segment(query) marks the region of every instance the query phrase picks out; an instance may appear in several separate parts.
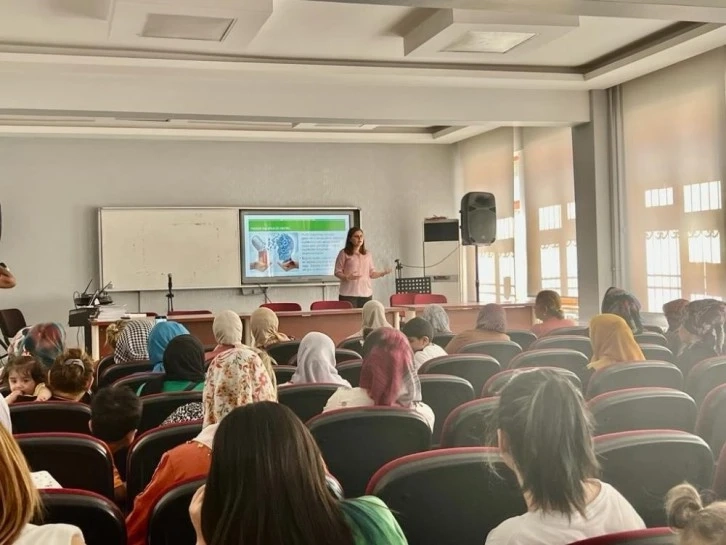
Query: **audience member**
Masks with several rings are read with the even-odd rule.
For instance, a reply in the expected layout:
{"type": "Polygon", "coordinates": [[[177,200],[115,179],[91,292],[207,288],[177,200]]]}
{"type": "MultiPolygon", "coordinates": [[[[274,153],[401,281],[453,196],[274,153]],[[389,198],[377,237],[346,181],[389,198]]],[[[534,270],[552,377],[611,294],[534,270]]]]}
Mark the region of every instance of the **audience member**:
{"type": "Polygon", "coordinates": [[[50,400],[73,401],[79,401],[85,403],[90,403],[90,396],[88,392],[93,382],[93,375],[94,369],[92,360],[83,350],[71,347],[57,357],[48,374],[48,385],[53,394],[50,400]]]}
{"type": "Polygon", "coordinates": [[[606,292],[603,298],[601,309],[601,314],[614,314],[623,318],[634,334],[642,333],[643,329],[640,313],[641,305],[637,298],[630,293],[622,289],[614,287],[610,287],[606,292]]]}
{"type": "Polygon", "coordinates": [[[589,331],[593,352],[592,359],[587,368],[597,370],[616,364],[628,362],[645,361],[645,357],[634,337],[633,332],[622,317],[612,314],[601,314],[591,319],[589,331]]]}
{"type": "Polygon", "coordinates": [[[65,349],[65,331],[61,324],[55,323],[41,323],[33,326],[21,329],[9,343],[8,354],[13,357],[25,355],[33,356],[47,371],[55,360],[65,349]]]}
{"type": "Polygon", "coordinates": [[[330,397],[323,412],[337,409],[368,406],[384,406],[409,408],[423,416],[433,430],[435,417],[431,408],[422,402],[420,382],[413,364],[413,353],[406,338],[400,331],[390,328],[381,328],[374,331],[367,337],[363,347],[364,353],[360,379],[360,387],[352,388],[340,388],[330,397]]]}
{"type": "Polygon", "coordinates": [[[118,343],[119,337],[123,330],[130,320],[123,318],[112,323],[107,326],[105,334],[106,340],[106,345],[110,347],[114,351],[118,343]]]}
{"type": "MultiPolygon", "coordinates": [[[[142,405],[140,400],[129,387],[105,387],[97,391],[93,397],[91,404],[91,419],[88,425],[92,435],[105,442],[114,456],[122,450],[129,447],[133,442],[140,423],[142,412],[142,405]]],[[[122,480],[117,469],[114,464],[114,494],[117,502],[122,502],[126,500],[126,485],[122,480]]]]}
{"type": "Polygon", "coordinates": [[[12,423],[8,404],[2,396],[0,396],[0,425],[12,433],[12,423]]]}
{"type": "Polygon", "coordinates": [[[327,488],[325,466],[320,452],[309,431],[289,408],[273,403],[257,403],[233,410],[222,422],[217,433],[207,484],[196,493],[190,505],[190,515],[197,534],[197,545],[239,543],[275,545],[405,545],[407,541],[394,516],[379,498],[370,497],[339,501],[327,488]]]}
{"type": "Polygon", "coordinates": [[[265,350],[275,344],[292,340],[290,337],[278,331],[279,325],[279,320],[276,314],[270,309],[266,307],[260,307],[251,314],[250,321],[250,325],[255,347],[261,350],[265,350]]]}
{"type": "Polygon", "coordinates": [[[181,335],[172,339],[165,350],[163,360],[165,374],[142,385],[138,391],[139,396],[165,392],[200,391],[204,389],[205,371],[204,348],[199,340],[191,335],[181,335]]]}
{"type": "Polygon", "coordinates": [[[679,545],[721,545],[726,543],[726,502],[720,501],[704,506],[701,497],[695,488],[688,484],[681,484],[670,490],[666,499],[666,508],[668,524],[677,536],[679,545]]]}
{"type": "Polygon", "coordinates": [[[120,330],[114,346],[114,362],[118,364],[149,360],[149,353],[148,349],[149,341],[149,336],[154,324],[151,320],[140,319],[138,320],[126,320],[122,321],[123,325],[120,330]]]}
{"type": "Polygon", "coordinates": [[[662,308],[664,315],[668,324],[668,328],[665,335],[669,349],[675,354],[679,354],[681,346],[679,334],[679,330],[682,324],[686,314],[686,308],[690,302],[685,299],[676,299],[664,304],[662,308]]]}
{"type": "Polygon", "coordinates": [[[438,335],[451,334],[449,318],[445,310],[441,305],[435,304],[429,304],[423,310],[422,317],[432,325],[434,330],[434,335],[438,335]]]}
{"type": "Polygon", "coordinates": [[[502,390],[495,417],[499,447],[506,465],[515,473],[528,508],[528,513],[507,520],[491,531],[485,545],[563,545],[584,539],[611,533],[645,528],[643,521],[626,499],[610,485],[598,480],[599,466],[594,450],[592,436],[592,423],[581,394],[568,379],[550,370],[541,369],[517,374],[502,390]]]}
{"type": "Polygon", "coordinates": [[[316,332],[310,332],[303,337],[299,346],[297,357],[297,369],[287,384],[295,384],[318,383],[337,384],[345,388],[351,388],[351,384],[339,375],[336,367],[335,346],[331,338],[324,334],[316,332]]]}
{"type": "Polygon", "coordinates": [[[51,524],[37,526],[30,523],[31,519],[43,513],[38,491],[32,481],[28,465],[19,447],[8,429],[0,425],[0,498],[0,543],[11,545],[81,545],[85,543],[81,531],[76,527],[64,524],[51,524]]]}
{"type": "Polygon", "coordinates": [[[470,344],[487,341],[509,341],[510,339],[506,332],[507,327],[505,310],[500,305],[492,303],[483,306],[479,313],[475,329],[465,331],[456,335],[448,344],[445,349],[448,354],[454,354],[458,353],[466,346],[470,344]]]}
{"type": "Polygon", "coordinates": [[[707,358],[719,356],[724,354],[724,325],[726,321],[726,303],[711,298],[691,302],[686,306],[685,315],[679,333],[681,347],[677,360],[678,365],[685,377],[694,365],[707,358]]]}
{"type": "Polygon", "coordinates": [[[447,355],[446,351],[441,347],[433,343],[434,329],[430,322],[422,318],[417,317],[410,320],[403,326],[402,331],[407,338],[414,353],[414,364],[416,371],[426,362],[431,359],[447,355]]]}
{"type": "Polygon", "coordinates": [[[381,328],[390,328],[392,327],[386,318],[385,308],[382,303],[372,300],[365,303],[362,308],[362,325],[360,330],[348,338],[352,338],[361,337],[365,339],[371,331],[381,328]]]}
{"type": "Polygon", "coordinates": [[[565,318],[560,296],[557,292],[549,290],[543,290],[538,293],[535,300],[535,315],[541,322],[534,325],[531,330],[538,337],[544,336],[550,332],[557,329],[576,326],[574,321],[565,318]]]}
{"type": "Polygon", "coordinates": [[[10,388],[10,394],[6,396],[5,401],[10,405],[20,397],[34,397],[39,401],[44,401],[50,399],[52,395],[51,391],[45,386],[46,372],[40,363],[31,356],[21,356],[10,359],[4,368],[1,382],[2,386],[10,388]]]}
{"type": "Polygon", "coordinates": [[[161,321],[154,325],[148,335],[147,347],[149,359],[154,366],[153,370],[159,372],[165,371],[163,364],[164,353],[170,341],[174,338],[181,335],[188,335],[189,331],[182,324],[172,321],[161,321]]]}

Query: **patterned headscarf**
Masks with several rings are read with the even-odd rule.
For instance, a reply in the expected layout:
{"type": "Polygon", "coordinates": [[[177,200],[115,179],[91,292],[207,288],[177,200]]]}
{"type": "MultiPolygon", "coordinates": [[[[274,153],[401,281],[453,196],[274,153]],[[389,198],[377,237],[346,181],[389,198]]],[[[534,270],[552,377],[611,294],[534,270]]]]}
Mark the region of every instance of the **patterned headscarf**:
{"type": "Polygon", "coordinates": [[[704,299],[691,302],[687,305],[683,322],[683,327],[691,333],[698,336],[704,341],[711,343],[716,353],[721,356],[724,352],[724,328],[726,321],[726,303],[712,299],[704,299]]]}
{"type": "Polygon", "coordinates": [[[344,387],[351,388],[350,383],[341,377],[336,369],[335,346],[331,338],[322,333],[312,332],[304,336],[299,346],[297,360],[297,369],[288,383],[294,384],[315,383],[326,383],[337,384],[344,387]]]}
{"type": "Polygon", "coordinates": [[[506,315],[503,307],[495,303],[491,303],[483,306],[479,313],[476,325],[476,329],[488,331],[492,331],[501,333],[505,333],[507,328],[506,315]]]}
{"type": "Polygon", "coordinates": [[[288,336],[278,331],[279,324],[279,320],[276,314],[270,309],[266,307],[260,307],[251,314],[250,321],[250,326],[255,345],[257,348],[265,349],[274,344],[291,340],[288,336]]]}
{"type": "Polygon", "coordinates": [[[413,363],[413,353],[407,339],[400,331],[390,328],[381,328],[373,331],[366,339],[363,349],[364,354],[360,378],[360,387],[364,388],[377,406],[398,406],[409,408],[416,402],[422,400],[420,382],[413,363]]]}
{"type": "Polygon", "coordinates": [[[219,423],[230,411],[237,407],[260,401],[277,401],[277,393],[272,380],[268,372],[257,353],[251,349],[243,346],[242,348],[233,348],[222,353],[212,361],[207,371],[203,394],[204,416],[203,426],[219,423]]]}
{"type": "Polygon", "coordinates": [[[614,287],[610,287],[606,292],[603,298],[601,309],[601,314],[614,314],[623,318],[631,329],[634,334],[642,333],[643,329],[640,315],[641,305],[637,298],[632,294],[622,289],[614,287]]]}
{"type": "Polygon", "coordinates": [[[164,353],[170,341],[174,338],[180,335],[186,335],[190,333],[185,327],[177,322],[171,321],[157,322],[151,330],[149,334],[147,343],[149,359],[154,366],[154,371],[164,371],[163,361],[164,353]]]}
{"type": "Polygon", "coordinates": [[[689,301],[685,299],[675,299],[663,305],[662,309],[668,324],[668,333],[673,332],[678,330],[682,323],[685,317],[686,311],[689,301]]]}
{"type": "Polygon", "coordinates": [[[435,335],[442,334],[451,334],[449,318],[445,310],[442,306],[435,304],[430,304],[425,307],[422,316],[426,320],[433,326],[434,332],[435,335]]]}
{"type": "Polygon", "coordinates": [[[114,359],[115,363],[126,363],[147,360],[149,359],[148,346],[149,335],[154,325],[153,321],[149,320],[130,320],[124,327],[118,338],[114,352],[114,359]]]}
{"type": "Polygon", "coordinates": [[[612,314],[600,314],[591,320],[589,330],[593,352],[593,356],[588,368],[598,370],[619,363],[645,361],[645,357],[640,347],[636,341],[633,332],[622,317],[612,314]]]}
{"type": "Polygon", "coordinates": [[[23,344],[23,352],[34,357],[39,362],[48,370],[55,360],[65,349],[65,331],[62,325],[58,323],[42,323],[32,326],[25,337],[23,344]]]}

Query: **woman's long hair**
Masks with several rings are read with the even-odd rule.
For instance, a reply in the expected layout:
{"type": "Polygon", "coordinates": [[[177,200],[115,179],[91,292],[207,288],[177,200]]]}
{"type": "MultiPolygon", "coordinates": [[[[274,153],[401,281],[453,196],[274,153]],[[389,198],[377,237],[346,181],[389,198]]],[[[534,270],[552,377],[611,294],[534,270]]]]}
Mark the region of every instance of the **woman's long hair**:
{"type": "Polygon", "coordinates": [[[0,529],[0,543],[5,544],[15,542],[24,528],[37,513],[40,507],[40,500],[39,495],[31,479],[30,471],[21,451],[11,434],[4,426],[0,425],[0,477],[0,529]]]}
{"type": "MultiPolygon", "coordinates": [[[[346,245],[344,250],[347,255],[353,255],[355,247],[351,241],[353,235],[358,232],[363,232],[361,228],[357,227],[351,227],[348,232],[346,238],[346,245]]],[[[364,241],[359,250],[359,254],[365,255],[367,252],[364,241]]]]}
{"type": "Polygon", "coordinates": [[[202,510],[202,533],[207,545],[354,545],[353,537],[339,504],[326,486],[325,470],[320,452],[309,431],[288,407],[271,402],[259,402],[235,409],[222,420],[216,433],[210,471],[208,476],[202,510]]]}

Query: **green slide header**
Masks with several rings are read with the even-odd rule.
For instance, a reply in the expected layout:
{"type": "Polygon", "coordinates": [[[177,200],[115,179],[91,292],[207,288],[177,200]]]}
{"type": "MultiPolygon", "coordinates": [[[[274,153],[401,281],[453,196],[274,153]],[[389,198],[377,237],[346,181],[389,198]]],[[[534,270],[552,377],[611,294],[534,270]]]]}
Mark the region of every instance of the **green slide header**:
{"type": "Polygon", "coordinates": [[[250,232],[267,231],[285,231],[289,232],[332,231],[346,231],[346,221],[343,219],[293,219],[289,220],[281,219],[250,219],[248,224],[250,232]]]}

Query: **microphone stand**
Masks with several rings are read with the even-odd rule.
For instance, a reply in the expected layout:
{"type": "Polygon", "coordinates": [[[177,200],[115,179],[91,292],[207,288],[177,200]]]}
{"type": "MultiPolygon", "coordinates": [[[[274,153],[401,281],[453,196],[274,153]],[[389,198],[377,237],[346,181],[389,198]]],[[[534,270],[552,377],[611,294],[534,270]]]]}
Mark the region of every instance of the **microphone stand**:
{"type": "Polygon", "coordinates": [[[167,302],[167,315],[174,310],[173,300],[174,296],[173,291],[173,286],[172,275],[170,272],[168,275],[168,293],[166,294],[167,302]]]}

